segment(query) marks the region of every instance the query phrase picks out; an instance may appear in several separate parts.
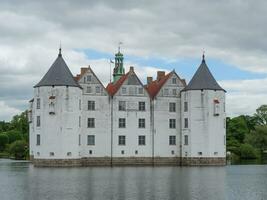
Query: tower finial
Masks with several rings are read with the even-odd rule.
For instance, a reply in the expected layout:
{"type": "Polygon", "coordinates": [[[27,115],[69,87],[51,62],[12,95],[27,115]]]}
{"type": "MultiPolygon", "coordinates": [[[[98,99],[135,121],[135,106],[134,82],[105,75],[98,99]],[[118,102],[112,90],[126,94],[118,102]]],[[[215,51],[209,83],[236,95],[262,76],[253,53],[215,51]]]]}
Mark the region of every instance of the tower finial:
{"type": "Polygon", "coordinates": [[[118,44],[118,52],[120,52],[121,45],[124,44],[120,41],[118,44]]]}
{"type": "Polygon", "coordinates": [[[62,56],[61,51],[61,40],[60,43],[59,48],[59,52],[58,56],[62,56]]]}
{"type": "Polygon", "coordinates": [[[202,61],[203,62],[205,62],[205,50],[203,48],[202,61]]]}

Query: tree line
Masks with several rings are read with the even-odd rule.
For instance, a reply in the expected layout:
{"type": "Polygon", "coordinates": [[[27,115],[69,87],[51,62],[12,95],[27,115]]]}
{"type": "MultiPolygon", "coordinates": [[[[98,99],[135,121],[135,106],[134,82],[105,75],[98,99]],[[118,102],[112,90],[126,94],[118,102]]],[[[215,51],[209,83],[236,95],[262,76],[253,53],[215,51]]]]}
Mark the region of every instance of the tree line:
{"type": "Polygon", "coordinates": [[[267,153],[267,105],[263,105],[256,109],[256,112],[252,115],[241,115],[237,117],[232,118],[226,117],[226,136],[227,152],[231,152],[232,156],[235,156],[242,159],[263,159],[265,154],[267,153]]]}
{"type": "MultiPolygon", "coordinates": [[[[226,145],[227,152],[231,152],[231,155],[243,159],[254,159],[258,158],[262,159],[267,152],[267,105],[263,105],[256,109],[255,114],[251,115],[241,115],[233,118],[227,117],[226,120],[226,145]]],[[[28,159],[29,155],[29,128],[27,114],[27,110],[18,115],[15,115],[10,122],[0,121],[0,157],[9,157],[17,159],[28,159]]]]}
{"type": "Polygon", "coordinates": [[[29,155],[29,128],[27,116],[27,111],[25,111],[18,115],[15,115],[10,122],[0,121],[0,157],[5,157],[19,159],[28,159],[29,155]]]}

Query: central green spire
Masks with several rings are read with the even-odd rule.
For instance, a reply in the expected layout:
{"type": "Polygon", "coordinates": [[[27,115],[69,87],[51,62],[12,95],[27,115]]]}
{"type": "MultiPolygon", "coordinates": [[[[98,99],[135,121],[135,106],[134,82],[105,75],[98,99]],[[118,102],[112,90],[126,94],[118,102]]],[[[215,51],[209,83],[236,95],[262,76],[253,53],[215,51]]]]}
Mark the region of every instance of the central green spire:
{"type": "Polygon", "coordinates": [[[123,66],[123,62],[124,58],[122,53],[120,51],[120,47],[119,45],[118,51],[119,52],[115,54],[115,67],[113,71],[113,80],[114,84],[117,80],[119,80],[121,76],[125,74],[125,70],[123,66]]]}

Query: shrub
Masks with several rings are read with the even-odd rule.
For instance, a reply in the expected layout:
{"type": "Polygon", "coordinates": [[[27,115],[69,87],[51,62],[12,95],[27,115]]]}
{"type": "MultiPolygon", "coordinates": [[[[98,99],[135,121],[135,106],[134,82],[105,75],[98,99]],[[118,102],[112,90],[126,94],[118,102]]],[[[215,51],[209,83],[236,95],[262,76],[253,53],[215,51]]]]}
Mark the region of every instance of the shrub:
{"type": "Polygon", "coordinates": [[[10,144],[17,140],[21,140],[22,138],[21,133],[20,135],[19,131],[15,130],[11,130],[4,133],[8,136],[9,140],[9,144],[10,144]]]}
{"type": "Polygon", "coordinates": [[[241,144],[240,149],[240,157],[243,159],[253,159],[257,158],[257,153],[255,149],[249,144],[241,144]]]}
{"type": "Polygon", "coordinates": [[[23,140],[18,140],[16,141],[11,144],[10,143],[9,151],[10,155],[14,156],[15,159],[25,159],[27,152],[28,147],[27,143],[23,140]]]}
{"type": "Polygon", "coordinates": [[[8,143],[9,141],[9,139],[7,135],[5,134],[0,134],[0,151],[3,151],[8,143]]]}

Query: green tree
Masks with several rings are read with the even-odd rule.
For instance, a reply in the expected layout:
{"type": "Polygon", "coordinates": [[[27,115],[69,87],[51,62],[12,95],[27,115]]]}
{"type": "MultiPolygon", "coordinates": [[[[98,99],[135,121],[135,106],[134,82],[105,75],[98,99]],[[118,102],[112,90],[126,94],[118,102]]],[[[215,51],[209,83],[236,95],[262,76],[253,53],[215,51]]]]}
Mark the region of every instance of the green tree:
{"type": "Polygon", "coordinates": [[[240,147],[240,158],[245,159],[253,159],[257,158],[257,153],[255,149],[254,149],[252,145],[248,144],[241,144],[240,147]]]}
{"type": "Polygon", "coordinates": [[[9,141],[8,136],[5,134],[0,134],[0,151],[3,151],[8,143],[9,141]]]}
{"type": "Polygon", "coordinates": [[[23,139],[23,135],[21,134],[20,133],[18,130],[10,130],[6,132],[3,132],[8,136],[9,140],[9,144],[13,143],[14,141],[23,139]]]}
{"type": "Polygon", "coordinates": [[[243,143],[245,136],[250,131],[247,125],[246,118],[243,116],[237,116],[239,117],[231,118],[233,119],[227,118],[227,130],[226,128],[227,136],[227,141],[234,139],[238,141],[239,143],[243,143]]]}
{"type": "Polygon", "coordinates": [[[256,148],[260,150],[261,155],[263,155],[264,151],[267,150],[267,125],[263,125],[265,126],[257,126],[255,130],[250,134],[247,135],[245,141],[250,144],[256,148]]]}
{"type": "Polygon", "coordinates": [[[25,159],[27,156],[28,149],[28,145],[27,145],[26,141],[22,140],[18,140],[14,142],[10,145],[9,150],[10,155],[11,155],[16,159],[25,159]]]}
{"type": "Polygon", "coordinates": [[[267,125],[267,105],[261,105],[260,107],[256,109],[256,114],[255,112],[254,116],[256,120],[257,125],[267,125]]]}

